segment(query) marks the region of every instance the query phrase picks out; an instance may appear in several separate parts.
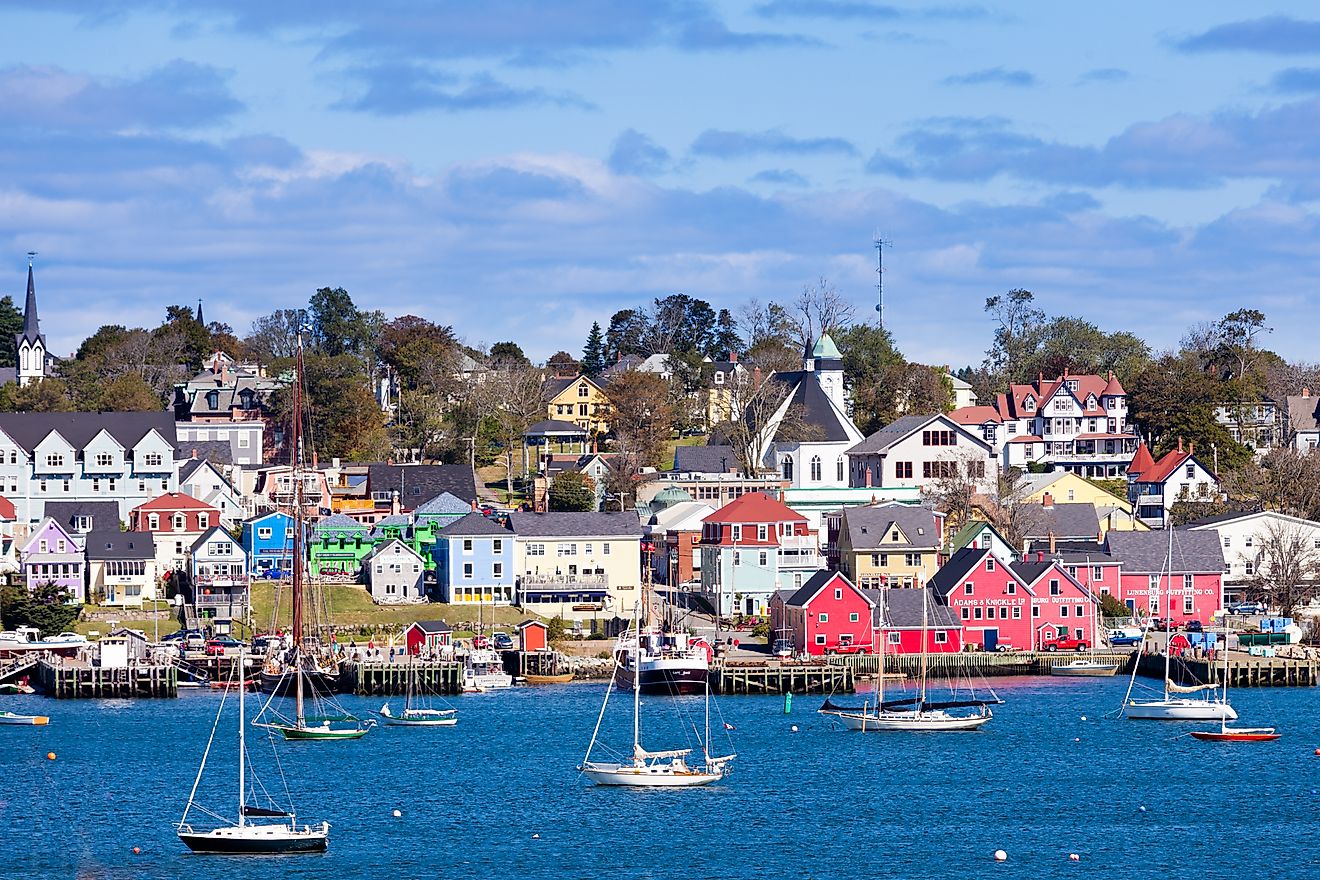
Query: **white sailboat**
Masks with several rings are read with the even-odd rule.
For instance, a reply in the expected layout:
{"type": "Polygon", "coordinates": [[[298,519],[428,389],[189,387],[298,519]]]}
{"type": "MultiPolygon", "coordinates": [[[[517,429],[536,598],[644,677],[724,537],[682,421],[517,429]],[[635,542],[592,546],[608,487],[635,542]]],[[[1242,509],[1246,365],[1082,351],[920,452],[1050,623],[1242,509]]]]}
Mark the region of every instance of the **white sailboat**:
{"type": "Polygon", "coordinates": [[[393,714],[387,701],[376,714],[388,725],[395,726],[426,727],[448,727],[457,725],[457,710],[453,708],[439,709],[415,704],[417,683],[412,657],[409,655],[408,672],[405,700],[403,711],[397,716],[393,714]]]}
{"type": "MultiPolygon", "coordinates": [[[[298,825],[294,812],[248,805],[247,797],[245,689],[234,687],[239,706],[238,719],[238,805],[236,821],[232,823],[195,803],[195,799],[230,689],[223,696],[206,750],[182,817],[176,825],[177,836],[193,852],[208,854],[255,855],[308,853],[324,852],[328,846],[329,823],[298,825]],[[223,823],[207,830],[197,830],[189,822],[189,813],[195,809],[223,823]],[[276,819],[281,821],[249,821],[253,819],[276,819]]],[[[245,656],[241,648],[235,670],[239,681],[246,671],[245,656]]]]}
{"type": "MultiPolygon", "coordinates": [[[[1065,664],[1051,666],[1050,675],[1072,677],[1106,677],[1115,675],[1120,664],[1116,661],[1101,660],[1096,657],[1096,646],[1099,636],[1099,603],[1096,595],[1091,593],[1093,631],[1087,658],[1079,658],[1065,664]]],[[[1088,586],[1087,593],[1091,592],[1088,586]]],[[[1090,568],[1088,556],[1088,569],[1090,568]]]]}
{"type": "Polygon", "coordinates": [[[865,703],[859,710],[836,706],[828,701],[819,711],[835,718],[849,730],[883,732],[906,731],[966,731],[978,729],[994,717],[988,704],[1000,702],[992,693],[991,699],[977,699],[933,701],[928,700],[928,593],[924,584],[919,588],[922,592],[921,658],[917,697],[886,700],[884,662],[886,640],[884,631],[887,588],[881,589],[880,630],[881,649],[876,702],[874,708],[865,703]],[[976,708],[974,714],[957,714],[947,710],[958,708],[976,708]]]}
{"type": "MultiPolygon", "coordinates": [[[[641,787],[696,787],[718,782],[730,772],[730,764],[737,755],[714,756],[710,754],[710,691],[707,683],[705,697],[705,735],[701,742],[702,753],[700,764],[688,764],[693,749],[648,750],[641,745],[640,677],[635,674],[632,678],[633,714],[632,758],[630,762],[612,762],[592,761],[591,756],[597,742],[615,678],[611,678],[585,757],[578,769],[597,785],[641,787]]],[[[640,623],[640,602],[635,611],[635,626],[640,623]]],[[[620,667],[616,657],[616,673],[620,667]]]]}
{"type": "MultiPolygon", "coordinates": [[[[1216,742],[1265,742],[1277,740],[1281,737],[1274,727],[1244,728],[1229,728],[1226,717],[1221,717],[1218,730],[1202,731],[1192,731],[1191,736],[1197,740],[1216,742]]],[[[1227,614],[1224,616],[1224,642],[1222,649],[1224,658],[1223,675],[1223,700],[1227,706],[1230,674],[1228,636],[1229,638],[1229,627],[1227,614]]]]}
{"type": "MultiPolygon", "coordinates": [[[[1237,714],[1225,699],[1209,699],[1189,695],[1217,688],[1214,683],[1186,686],[1175,684],[1171,677],[1171,643],[1173,632],[1169,631],[1164,648],[1165,669],[1163,695],[1161,699],[1133,700],[1132,693],[1139,664],[1134,664],[1132,675],[1124,702],[1124,713],[1129,719],[1140,720],[1194,721],[1219,721],[1236,720],[1237,714]]],[[[1174,530],[1169,528],[1169,541],[1165,568],[1171,581],[1173,542],[1174,530]]],[[[1165,591],[1164,618],[1171,621],[1172,592],[1171,587],[1165,591]]]]}

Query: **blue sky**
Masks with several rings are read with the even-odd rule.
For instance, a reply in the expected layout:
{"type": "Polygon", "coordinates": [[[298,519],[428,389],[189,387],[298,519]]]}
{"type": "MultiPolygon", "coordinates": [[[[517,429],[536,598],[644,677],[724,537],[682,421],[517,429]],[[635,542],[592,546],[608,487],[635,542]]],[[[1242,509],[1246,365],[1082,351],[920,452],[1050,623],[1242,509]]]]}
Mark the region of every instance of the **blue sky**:
{"type": "Polygon", "coordinates": [[[489,0],[445,3],[416,0],[109,0],[93,5],[67,0],[0,0],[0,268],[0,292],[21,294],[26,250],[37,250],[44,332],[63,353],[102,323],[154,324],[167,304],[205,299],[207,315],[245,332],[256,315],[304,303],[316,286],[344,285],[362,305],[452,324],[473,345],[514,338],[536,357],[580,348],[591,321],[653,297],[680,291],[735,310],[749,299],[790,298],[823,275],[868,313],[875,299],[873,234],[886,237],[886,320],[905,354],[934,363],[978,363],[990,337],[983,298],[1018,286],[1034,290],[1045,309],[1136,332],[1158,347],[1175,345],[1187,326],[1247,305],[1263,309],[1275,330],[1268,343],[1290,358],[1316,360],[1308,328],[1320,322],[1315,282],[1320,255],[1320,10],[1305,2],[1250,9],[1235,3],[892,3],[863,0],[489,0]]]}

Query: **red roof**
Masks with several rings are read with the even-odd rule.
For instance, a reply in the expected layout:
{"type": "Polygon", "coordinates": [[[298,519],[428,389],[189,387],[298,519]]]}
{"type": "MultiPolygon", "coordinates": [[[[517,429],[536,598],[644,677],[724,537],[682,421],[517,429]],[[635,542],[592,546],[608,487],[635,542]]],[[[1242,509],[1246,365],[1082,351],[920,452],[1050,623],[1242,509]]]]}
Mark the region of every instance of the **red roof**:
{"type": "Polygon", "coordinates": [[[1137,482],[1148,483],[1162,483],[1182,465],[1193,458],[1189,451],[1173,450],[1164,456],[1150,468],[1140,473],[1137,482]]]}
{"type": "Polygon", "coordinates": [[[977,405],[956,409],[948,413],[948,417],[959,424],[970,425],[977,425],[990,422],[997,423],[1003,422],[995,407],[984,405],[977,405]]]}
{"type": "Polygon", "coordinates": [[[765,523],[787,521],[806,522],[807,518],[782,503],[761,492],[751,492],[743,495],[706,517],[704,523],[765,523]]]}
{"type": "Polygon", "coordinates": [[[1076,382],[1076,389],[1073,393],[1082,406],[1085,417],[1103,417],[1109,414],[1098,404],[1113,380],[1094,374],[1066,374],[1051,380],[1038,379],[1035,383],[1011,385],[1007,398],[997,403],[996,407],[1003,419],[1033,417],[1042,410],[1046,402],[1067,382],[1076,382]],[[1035,407],[1029,411],[1025,409],[1024,402],[1029,395],[1035,400],[1035,407]],[[1096,406],[1087,407],[1086,403],[1089,397],[1096,398],[1096,406]]]}
{"type": "Polygon", "coordinates": [[[0,520],[9,521],[16,520],[16,509],[13,503],[6,498],[0,495],[0,520]]]}
{"type": "Polygon", "coordinates": [[[1042,437],[1034,435],[1020,435],[1008,441],[1010,443],[1023,443],[1044,442],[1042,437]]]}
{"type": "Polygon", "coordinates": [[[216,508],[185,493],[172,492],[166,493],[140,505],[132,510],[139,511],[156,510],[154,511],[197,510],[214,511],[218,513],[216,508]]]}
{"type": "Polygon", "coordinates": [[[1144,473],[1150,470],[1154,467],[1154,461],[1148,448],[1144,442],[1139,445],[1130,464],[1126,470],[1129,475],[1136,476],[1144,473]]]}
{"type": "Polygon", "coordinates": [[[1108,374],[1108,381],[1104,389],[1103,394],[1107,396],[1115,396],[1126,395],[1125,391],[1111,369],[1108,374]]]}

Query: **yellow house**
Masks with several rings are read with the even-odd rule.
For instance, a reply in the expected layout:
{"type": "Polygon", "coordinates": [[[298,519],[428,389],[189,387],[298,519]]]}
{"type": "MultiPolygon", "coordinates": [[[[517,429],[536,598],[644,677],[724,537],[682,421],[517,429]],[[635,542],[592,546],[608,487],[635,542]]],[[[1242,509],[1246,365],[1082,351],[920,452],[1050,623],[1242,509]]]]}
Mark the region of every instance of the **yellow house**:
{"type": "Polygon", "coordinates": [[[575,423],[592,434],[605,434],[608,430],[609,399],[602,387],[590,378],[582,374],[571,378],[555,377],[547,379],[544,386],[544,395],[547,401],[547,415],[549,419],[575,423]]]}
{"type": "Polygon", "coordinates": [[[861,588],[877,588],[886,584],[891,587],[913,587],[923,584],[933,576],[941,565],[940,552],[943,539],[944,515],[926,507],[897,502],[846,508],[840,516],[837,541],[839,569],[861,588]]]}
{"type": "Polygon", "coordinates": [[[1048,493],[1056,503],[1088,503],[1095,506],[1102,534],[1111,531],[1148,531],[1149,527],[1133,516],[1132,505],[1127,501],[1114,495],[1075,473],[1063,471],[1056,471],[1042,474],[1024,474],[1019,479],[1021,500],[1026,503],[1040,504],[1048,493]]]}

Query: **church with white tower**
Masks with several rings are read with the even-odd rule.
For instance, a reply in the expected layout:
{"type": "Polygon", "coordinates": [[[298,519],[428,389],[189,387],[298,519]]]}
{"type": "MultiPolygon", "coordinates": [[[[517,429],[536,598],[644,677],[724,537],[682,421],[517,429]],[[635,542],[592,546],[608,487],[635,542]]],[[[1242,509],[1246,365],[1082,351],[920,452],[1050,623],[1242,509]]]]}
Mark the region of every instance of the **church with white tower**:
{"type": "Polygon", "coordinates": [[[40,331],[32,261],[29,259],[26,296],[23,317],[23,326],[21,332],[15,334],[15,346],[16,366],[12,368],[0,368],[0,385],[15,381],[21,386],[29,385],[51,375],[54,361],[48,350],[44,335],[40,331]]]}

